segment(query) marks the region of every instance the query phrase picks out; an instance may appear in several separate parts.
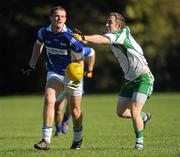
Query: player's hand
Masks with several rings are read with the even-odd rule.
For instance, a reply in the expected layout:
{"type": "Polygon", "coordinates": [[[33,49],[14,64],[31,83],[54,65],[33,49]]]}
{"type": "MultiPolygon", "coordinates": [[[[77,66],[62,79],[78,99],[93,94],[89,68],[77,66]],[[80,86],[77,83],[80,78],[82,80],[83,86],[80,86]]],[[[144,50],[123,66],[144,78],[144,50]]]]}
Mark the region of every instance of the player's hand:
{"type": "Polygon", "coordinates": [[[29,64],[25,66],[21,69],[22,74],[25,75],[30,75],[34,69],[32,66],[31,68],[29,64]]]}
{"type": "Polygon", "coordinates": [[[84,73],[84,77],[88,78],[92,78],[93,76],[93,72],[91,71],[85,71],[84,73]]]}
{"type": "Polygon", "coordinates": [[[76,28],[72,30],[72,36],[77,40],[81,41],[85,40],[85,38],[81,31],[76,28]]]}

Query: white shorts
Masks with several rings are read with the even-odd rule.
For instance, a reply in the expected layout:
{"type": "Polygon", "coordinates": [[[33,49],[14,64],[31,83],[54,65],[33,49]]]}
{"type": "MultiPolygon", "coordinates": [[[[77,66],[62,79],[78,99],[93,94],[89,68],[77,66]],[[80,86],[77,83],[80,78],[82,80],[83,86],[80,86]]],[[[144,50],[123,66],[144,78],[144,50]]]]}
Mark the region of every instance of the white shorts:
{"type": "Polygon", "coordinates": [[[146,100],[147,100],[148,96],[142,93],[137,92],[139,93],[134,93],[132,98],[119,96],[118,100],[118,104],[125,105],[129,105],[132,100],[136,101],[142,104],[145,104],[146,100]]]}
{"type": "Polygon", "coordinates": [[[70,88],[66,85],[68,85],[70,81],[66,76],[57,74],[57,73],[50,71],[52,72],[48,72],[47,75],[47,80],[54,79],[56,79],[57,80],[63,84],[64,84],[64,91],[62,92],[66,93],[66,92],[71,95],[74,96],[79,96],[83,95],[84,92],[83,87],[83,79],[80,80],[80,84],[79,87],[75,88],[70,88]]]}

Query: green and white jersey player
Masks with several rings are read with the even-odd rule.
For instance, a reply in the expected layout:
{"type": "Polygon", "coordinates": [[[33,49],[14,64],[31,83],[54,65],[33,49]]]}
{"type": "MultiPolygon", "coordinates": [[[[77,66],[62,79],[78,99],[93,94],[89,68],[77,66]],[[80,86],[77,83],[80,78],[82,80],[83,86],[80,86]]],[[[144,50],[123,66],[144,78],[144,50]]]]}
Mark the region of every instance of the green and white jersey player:
{"type": "Polygon", "coordinates": [[[117,116],[124,118],[132,118],[134,130],[136,135],[135,148],[140,150],[143,149],[143,144],[144,130],[146,122],[151,119],[151,114],[149,113],[142,112],[142,109],[147,99],[152,93],[153,88],[154,78],[148,66],[148,64],[143,54],[143,50],[140,46],[131,35],[129,27],[126,25],[124,17],[118,13],[114,12],[109,14],[106,24],[106,32],[101,35],[84,35],[76,33],[73,35],[79,40],[83,40],[88,43],[88,42],[96,44],[109,44],[122,69],[124,73],[124,80],[121,85],[121,87],[119,91],[119,95],[117,105],[117,116]]]}

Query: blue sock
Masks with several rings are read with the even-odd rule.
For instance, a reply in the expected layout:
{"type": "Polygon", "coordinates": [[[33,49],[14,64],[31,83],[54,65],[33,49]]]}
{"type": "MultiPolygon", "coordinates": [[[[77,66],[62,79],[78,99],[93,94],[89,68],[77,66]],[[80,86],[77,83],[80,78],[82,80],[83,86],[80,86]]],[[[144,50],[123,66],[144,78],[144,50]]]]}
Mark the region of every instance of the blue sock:
{"type": "Polygon", "coordinates": [[[56,128],[57,133],[58,132],[62,132],[62,126],[63,125],[59,124],[55,126],[56,128]]]}
{"type": "Polygon", "coordinates": [[[70,116],[69,114],[64,114],[63,121],[63,123],[67,122],[69,120],[70,116]]]}

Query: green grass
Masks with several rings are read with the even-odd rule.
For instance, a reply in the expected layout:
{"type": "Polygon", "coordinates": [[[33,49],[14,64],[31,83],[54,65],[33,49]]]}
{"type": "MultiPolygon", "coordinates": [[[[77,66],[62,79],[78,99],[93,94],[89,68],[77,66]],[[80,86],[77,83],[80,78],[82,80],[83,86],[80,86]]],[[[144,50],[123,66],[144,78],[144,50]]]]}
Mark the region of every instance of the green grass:
{"type": "Polygon", "coordinates": [[[22,97],[18,96],[10,97],[0,97],[0,157],[86,157],[160,157],[180,157],[180,94],[176,93],[169,93],[165,94],[154,94],[147,102],[143,110],[153,112],[153,116],[152,120],[146,128],[144,141],[145,147],[143,151],[137,151],[133,149],[134,145],[134,135],[131,119],[119,119],[116,115],[116,103],[117,97],[115,94],[107,95],[84,95],[83,100],[82,108],[84,115],[84,141],[81,150],[77,151],[69,150],[72,140],[72,123],[70,123],[70,131],[67,135],[63,135],[58,138],[52,137],[51,151],[37,151],[33,149],[33,145],[41,139],[42,116],[43,98],[42,96],[26,96],[22,97]]]}

